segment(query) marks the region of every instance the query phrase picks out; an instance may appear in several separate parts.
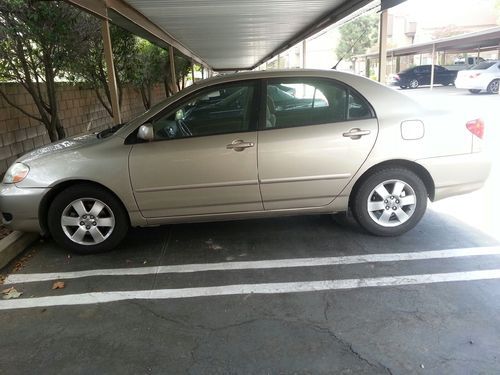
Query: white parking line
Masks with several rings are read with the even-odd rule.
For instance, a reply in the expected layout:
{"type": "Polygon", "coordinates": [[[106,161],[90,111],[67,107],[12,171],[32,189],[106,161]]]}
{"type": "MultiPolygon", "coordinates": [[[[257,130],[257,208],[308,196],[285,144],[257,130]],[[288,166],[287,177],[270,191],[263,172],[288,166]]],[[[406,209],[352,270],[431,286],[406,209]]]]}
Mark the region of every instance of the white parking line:
{"type": "Polygon", "coordinates": [[[465,248],[431,251],[400,253],[373,254],[333,257],[311,258],[303,258],[272,260],[230,262],[199,264],[193,264],[147,267],[88,270],[83,271],[27,274],[16,274],[10,275],[5,279],[4,284],[28,283],[61,279],[70,279],[99,276],[118,276],[176,273],[188,273],[210,271],[241,270],[307,267],[354,264],[382,262],[407,261],[475,256],[500,255],[500,247],[496,247],[485,247],[465,248]]]}
{"type": "Polygon", "coordinates": [[[352,289],[372,287],[397,286],[438,283],[449,282],[500,279],[500,269],[450,273],[412,275],[388,277],[318,281],[278,283],[248,284],[205,287],[177,289],[144,290],[136,291],[123,291],[101,292],[22,299],[16,300],[0,301],[0,310],[5,310],[57,306],[82,305],[103,303],[139,299],[147,300],[152,299],[174,299],[200,297],[257,294],[277,294],[352,289]]]}

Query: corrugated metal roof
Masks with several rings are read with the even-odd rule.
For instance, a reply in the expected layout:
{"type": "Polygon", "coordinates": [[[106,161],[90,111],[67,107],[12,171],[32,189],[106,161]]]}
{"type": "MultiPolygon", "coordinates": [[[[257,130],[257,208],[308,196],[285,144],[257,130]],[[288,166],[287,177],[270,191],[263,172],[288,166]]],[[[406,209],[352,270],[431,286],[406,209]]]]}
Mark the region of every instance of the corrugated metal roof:
{"type": "Polygon", "coordinates": [[[279,51],[291,46],[312,33],[335,22],[370,2],[370,0],[237,0],[230,1],[223,0],[126,0],[129,4],[199,56],[215,69],[238,69],[253,68],[279,51]]]}

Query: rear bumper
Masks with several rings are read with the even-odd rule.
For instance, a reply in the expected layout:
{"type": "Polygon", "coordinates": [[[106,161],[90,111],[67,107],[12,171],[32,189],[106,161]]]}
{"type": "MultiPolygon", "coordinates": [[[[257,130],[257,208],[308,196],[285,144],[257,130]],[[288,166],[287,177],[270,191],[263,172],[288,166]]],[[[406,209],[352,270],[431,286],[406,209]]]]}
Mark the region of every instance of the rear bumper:
{"type": "Polygon", "coordinates": [[[491,168],[491,162],[486,153],[481,152],[467,154],[423,159],[415,161],[428,170],[434,181],[435,187],[434,201],[453,196],[468,193],[480,189],[484,184],[489,175],[491,168]]]}
{"type": "Polygon", "coordinates": [[[486,89],[484,83],[477,80],[465,79],[461,78],[457,78],[455,81],[455,87],[461,89],[465,89],[482,90],[486,89]]]}
{"type": "Polygon", "coordinates": [[[38,216],[40,204],[44,195],[50,190],[47,188],[20,188],[13,184],[0,184],[0,209],[2,221],[4,225],[12,229],[27,232],[41,232],[41,229],[38,216]]]}

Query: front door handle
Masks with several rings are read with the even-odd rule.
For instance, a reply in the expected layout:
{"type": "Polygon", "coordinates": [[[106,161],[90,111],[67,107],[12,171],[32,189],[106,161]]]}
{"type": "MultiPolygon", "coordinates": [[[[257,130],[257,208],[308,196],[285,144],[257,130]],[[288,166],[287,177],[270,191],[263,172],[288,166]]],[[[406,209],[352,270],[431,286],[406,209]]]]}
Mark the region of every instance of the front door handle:
{"type": "Polygon", "coordinates": [[[343,133],[344,138],[345,137],[349,137],[352,139],[359,139],[363,136],[368,135],[372,132],[369,130],[362,130],[358,128],[354,128],[352,129],[351,129],[347,132],[343,133]]]}
{"type": "Polygon", "coordinates": [[[238,139],[236,139],[226,146],[227,149],[231,149],[238,152],[242,151],[247,148],[254,147],[255,144],[252,142],[246,142],[242,140],[238,139]]]}

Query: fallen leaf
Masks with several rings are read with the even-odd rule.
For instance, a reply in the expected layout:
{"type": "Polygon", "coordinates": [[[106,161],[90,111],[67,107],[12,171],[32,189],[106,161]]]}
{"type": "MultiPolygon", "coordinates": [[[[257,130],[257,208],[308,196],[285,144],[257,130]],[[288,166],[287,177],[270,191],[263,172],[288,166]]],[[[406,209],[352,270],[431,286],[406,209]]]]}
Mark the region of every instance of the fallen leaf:
{"type": "Polygon", "coordinates": [[[52,286],[52,290],[59,289],[64,289],[65,287],[65,283],[62,281],[57,281],[55,282],[54,282],[52,286]]]}
{"type": "Polygon", "coordinates": [[[20,297],[23,293],[18,291],[13,287],[1,291],[3,292],[1,293],[5,295],[2,298],[6,300],[9,299],[15,299],[20,297]]]}

